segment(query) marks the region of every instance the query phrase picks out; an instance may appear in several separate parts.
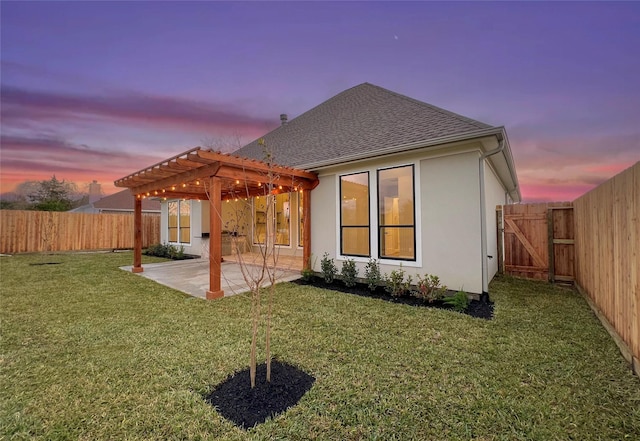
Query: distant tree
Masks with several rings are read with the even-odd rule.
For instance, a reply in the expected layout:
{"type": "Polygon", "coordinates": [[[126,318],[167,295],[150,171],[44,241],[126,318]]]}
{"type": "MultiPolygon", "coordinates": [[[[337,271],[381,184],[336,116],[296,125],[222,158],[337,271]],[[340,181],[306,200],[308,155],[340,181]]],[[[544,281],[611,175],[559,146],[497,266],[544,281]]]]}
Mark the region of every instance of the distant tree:
{"type": "Polygon", "coordinates": [[[32,204],[30,208],[35,210],[46,211],[67,211],[73,208],[74,202],[73,198],[78,192],[76,184],[65,180],[59,181],[54,174],[51,179],[47,180],[39,181],[27,196],[28,201],[32,204]]]}

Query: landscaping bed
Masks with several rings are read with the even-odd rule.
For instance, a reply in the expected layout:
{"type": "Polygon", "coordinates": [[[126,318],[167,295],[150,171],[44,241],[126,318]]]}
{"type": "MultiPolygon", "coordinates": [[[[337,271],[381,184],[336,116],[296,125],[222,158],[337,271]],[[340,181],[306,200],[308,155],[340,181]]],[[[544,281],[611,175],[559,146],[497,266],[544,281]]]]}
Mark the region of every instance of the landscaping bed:
{"type": "MultiPolygon", "coordinates": [[[[432,302],[428,302],[423,299],[409,295],[391,296],[383,286],[379,286],[374,290],[370,290],[368,286],[364,283],[357,283],[352,287],[347,287],[342,281],[337,279],[332,282],[328,283],[322,278],[317,276],[313,276],[306,279],[298,279],[292,282],[301,285],[307,285],[341,292],[360,296],[373,298],[395,303],[418,307],[429,307],[449,310],[453,310],[453,307],[442,300],[436,300],[432,302]]],[[[461,313],[477,318],[492,320],[494,305],[487,297],[481,300],[470,300],[466,309],[461,313]]],[[[456,291],[447,291],[447,296],[454,295],[456,291]]]]}
{"type": "Polygon", "coordinates": [[[234,374],[220,384],[210,393],[205,396],[205,400],[215,407],[218,412],[237,426],[246,430],[280,414],[296,404],[313,385],[315,378],[296,367],[273,359],[271,364],[272,376],[272,382],[266,382],[266,363],[257,366],[256,373],[256,386],[251,389],[250,380],[250,374],[248,368],[234,374]]]}

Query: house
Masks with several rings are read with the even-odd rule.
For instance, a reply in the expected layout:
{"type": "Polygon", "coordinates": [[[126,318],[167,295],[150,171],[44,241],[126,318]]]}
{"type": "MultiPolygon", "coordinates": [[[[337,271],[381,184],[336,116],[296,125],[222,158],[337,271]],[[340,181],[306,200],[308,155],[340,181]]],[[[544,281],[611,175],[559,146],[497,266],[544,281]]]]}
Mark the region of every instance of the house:
{"type": "Polygon", "coordinates": [[[276,242],[281,254],[302,254],[306,262],[319,272],[319,260],[325,253],[335,259],[339,268],[345,259],[354,259],[361,275],[369,259],[377,259],[384,274],[401,267],[410,275],[436,274],[450,289],[461,289],[474,294],[487,293],[489,282],[498,270],[496,206],[521,201],[518,182],[505,127],[494,127],[365,82],[342,92],[290,121],[284,114],[278,128],[226,157],[195,149],[117,181],[116,185],[129,187],[140,199],[162,190],[165,200],[162,204],[162,241],[183,244],[187,253],[218,253],[219,241],[215,240],[227,224],[252,247],[264,240],[265,208],[259,192],[260,176],[255,170],[265,157],[265,150],[280,167],[273,221],[276,225],[276,242]],[[221,179],[214,191],[198,198],[211,203],[197,202],[193,192],[179,192],[180,188],[159,188],[179,181],[177,173],[182,173],[183,189],[194,188],[210,176],[221,179]],[[246,201],[243,193],[232,190],[233,183],[248,182],[247,171],[251,172],[251,188],[246,201]],[[241,222],[234,221],[232,214],[248,211],[241,222]],[[176,174],[166,177],[166,172],[173,169],[176,174]]]}
{"type": "MultiPolygon", "coordinates": [[[[84,205],[69,211],[73,212],[92,213],[108,213],[113,214],[134,213],[134,195],[128,190],[124,190],[101,198],[94,201],[90,200],[89,204],[84,205]]],[[[152,199],[145,199],[142,203],[142,212],[150,214],[161,214],[161,201],[152,199]]]]}

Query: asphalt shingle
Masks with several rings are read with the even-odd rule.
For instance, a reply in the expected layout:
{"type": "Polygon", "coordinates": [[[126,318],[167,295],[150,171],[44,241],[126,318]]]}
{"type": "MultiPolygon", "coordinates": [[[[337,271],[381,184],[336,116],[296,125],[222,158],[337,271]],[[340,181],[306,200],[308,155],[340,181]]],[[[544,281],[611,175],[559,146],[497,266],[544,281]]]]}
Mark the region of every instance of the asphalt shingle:
{"type": "MultiPolygon", "coordinates": [[[[363,83],[340,93],[265,135],[264,139],[277,164],[305,169],[321,161],[339,163],[342,156],[349,155],[374,156],[386,149],[411,143],[461,135],[491,128],[492,126],[454,113],[368,83],[363,83]]],[[[264,159],[263,147],[256,140],[238,150],[233,154],[260,160],[264,159]]]]}

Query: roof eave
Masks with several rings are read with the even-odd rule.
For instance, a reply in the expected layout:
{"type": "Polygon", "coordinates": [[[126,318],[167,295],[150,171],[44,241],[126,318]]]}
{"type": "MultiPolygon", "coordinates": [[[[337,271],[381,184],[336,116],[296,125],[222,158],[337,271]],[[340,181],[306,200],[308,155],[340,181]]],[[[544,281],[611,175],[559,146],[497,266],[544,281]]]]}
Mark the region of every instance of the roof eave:
{"type": "Polygon", "coordinates": [[[317,171],[321,169],[345,163],[398,153],[444,144],[446,144],[494,135],[504,132],[503,127],[492,127],[487,129],[483,129],[475,131],[424,140],[388,147],[363,154],[345,155],[338,158],[298,165],[297,167],[311,171],[317,171]]]}
{"type": "Polygon", "coordinates": [[[453,135],[408,143],[389,147],[364,154],[345,155],[337,159],[333,159],[298,165],[297,167],[305,170],[317,172],[325,168],[331,167],[349,162],[359,161],[392,154],[414,150],[476,139],[491,136],[496,136],[501,135],[505,141],[505,147],[501,155],[504,159],[509,170],[509,175],[504,183],[511,198],[516,202],[520,202],[522,200],[517,176],[515,170],[515,166],[505,128],[500,126],[453,135]]]}

